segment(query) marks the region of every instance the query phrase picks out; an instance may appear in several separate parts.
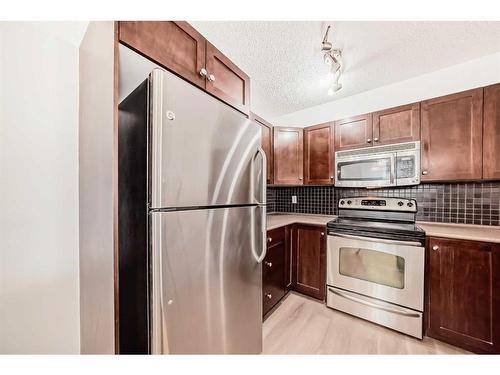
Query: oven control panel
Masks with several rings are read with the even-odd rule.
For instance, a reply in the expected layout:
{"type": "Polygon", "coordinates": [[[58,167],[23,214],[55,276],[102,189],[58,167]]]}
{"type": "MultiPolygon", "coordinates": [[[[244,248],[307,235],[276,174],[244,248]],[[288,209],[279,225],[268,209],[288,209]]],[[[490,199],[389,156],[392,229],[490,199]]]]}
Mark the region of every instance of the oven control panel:
{"type": "Polygon", "coordinates": [[[337,206],[341,209],[358,209],[388,211],[417,212],[417,203],[415,199],[396,198],[374,197],[353,197],[349,198],[340,198],[337,206]]]}

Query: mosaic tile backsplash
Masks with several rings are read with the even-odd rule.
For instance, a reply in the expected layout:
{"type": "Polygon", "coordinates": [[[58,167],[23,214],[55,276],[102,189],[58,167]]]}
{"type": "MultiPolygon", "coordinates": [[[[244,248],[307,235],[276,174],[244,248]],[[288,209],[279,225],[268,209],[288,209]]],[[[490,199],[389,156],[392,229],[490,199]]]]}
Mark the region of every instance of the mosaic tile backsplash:
{"type": "Polygon", "coordinates": [[[359,196],[400,197],[402,198],[416,199],[418,207],[417,220],[422,221],[473,224],[499,226],[500,196],[500,182],[485,182],[483,183],[471,183],[421,184],[417,186],[366,190],[368,189],[335,188],[331,186],[305,186],[283,187],[268,187],[268,212],[287,212],[333,215],[338,214],[337,205],[338,199],[342,197],[359,196]],[[293,195],[297,195],[297,204],[291,204],[293,195]]]}

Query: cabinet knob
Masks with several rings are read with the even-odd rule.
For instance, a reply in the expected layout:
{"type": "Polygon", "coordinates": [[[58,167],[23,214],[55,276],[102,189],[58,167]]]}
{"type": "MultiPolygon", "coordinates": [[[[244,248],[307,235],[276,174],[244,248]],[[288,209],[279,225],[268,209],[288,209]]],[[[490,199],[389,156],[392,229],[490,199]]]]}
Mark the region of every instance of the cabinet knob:
{"type": "Polygon", "coordinates": [[[303,180],[303,177],[299,177],[299,180],[303,180]]]}
{"type": "Polygon", "coordinates": [[[272,294],[268,293],[264,295],[269,299],[272,299],[272,294]]]}
{"type": "Polygon", "coordinates": [[[205,68],[202,68],[199,73],[201,77],[206,77],[208,72],[207,71],[205,68]]]}
{"type": "Polygon", "coordinates": [[[428,171],[427,170],[423,170],[422,173],[422,175],[427,175],[428,173],[428,171]]]}
{"type": "Polygon", "coordinates": [[[435,245],[431,248],[435,251],[439,250],[439,246],[435,245]]]}
{"type": "Polygon", "coordinates": [[[271,267],[272,267],[272,262],[268,262],[266,261],[264,262],[266,266],[271,267]]]}
{"type": "Polygon", "coordinates": [[[379,138],[374,138],[374,140],[373,138],[374,142],[378,142],[379,140],[379,138]]]}
{"type": "Polygon", "coordinates": [[[326,234],[323,232],[321,232],[321,236],[324,236],[326,234]]]}
{"type": "Polygon", "coordinates": [[[334,178],[334,176],[333,175],[329,178],[333,180],[334,178]]]}
{"type": "Polygon", "coordinates": [[[367,140],[367,143],[371,143],[372,141],[371,137],[370,139],[369,137],[367,140]]]}
{"type": "Polygon", "coordinates": [[[215,76],[213,74],[209,74],[208,77],[208,81],[212,82],[216,80],[215,76]]]}
{"type": "Polygon", "coordinates": [[[272,242],[272,238],[270,237],[268,237],[267,240],[269,243],[272,242]]]}

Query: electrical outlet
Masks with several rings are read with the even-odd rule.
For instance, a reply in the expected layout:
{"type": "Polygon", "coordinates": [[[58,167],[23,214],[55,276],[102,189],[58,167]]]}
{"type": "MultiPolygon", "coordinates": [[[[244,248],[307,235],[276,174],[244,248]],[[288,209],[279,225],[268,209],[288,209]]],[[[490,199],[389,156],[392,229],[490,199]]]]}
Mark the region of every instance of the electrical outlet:
{"type": "Polygon", "coordinates": [[[297,196],[293,195],[292,198],[292,204],[297,204],[297,196]]]}

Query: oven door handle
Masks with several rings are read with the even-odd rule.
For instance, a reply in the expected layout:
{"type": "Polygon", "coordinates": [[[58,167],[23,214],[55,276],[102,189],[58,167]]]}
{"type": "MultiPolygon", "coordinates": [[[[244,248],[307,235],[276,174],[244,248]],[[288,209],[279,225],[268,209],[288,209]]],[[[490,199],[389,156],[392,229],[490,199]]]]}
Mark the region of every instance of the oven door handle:
{"type": "Polygon", "coordinates": [[[329,288],[328,289],[330,292],[340,297],[371,307],[381,310],[393,313],[404,316],[411,317],[419,318],[421,314],[411,312],[407,312],[399,309],[387,306],[381,305],[352,296],[340,292],[340,291],[329,288]]]}
{"type": "Polygon", "coordinates": [[[333,233],[332,236],[334,236],[351,239],[366,241],[371,241],[388,244],[401,245],[412,246],[423,247],[421,243],[416,241],[407,241],[391,240],[376,238],[368,237],[364,237],[352,235],[333,233]]]}

